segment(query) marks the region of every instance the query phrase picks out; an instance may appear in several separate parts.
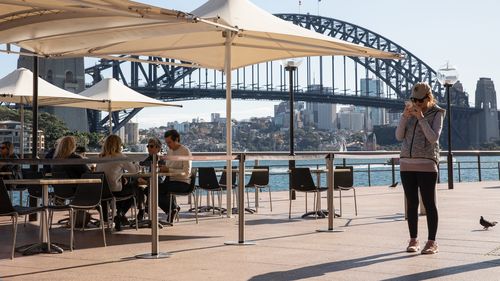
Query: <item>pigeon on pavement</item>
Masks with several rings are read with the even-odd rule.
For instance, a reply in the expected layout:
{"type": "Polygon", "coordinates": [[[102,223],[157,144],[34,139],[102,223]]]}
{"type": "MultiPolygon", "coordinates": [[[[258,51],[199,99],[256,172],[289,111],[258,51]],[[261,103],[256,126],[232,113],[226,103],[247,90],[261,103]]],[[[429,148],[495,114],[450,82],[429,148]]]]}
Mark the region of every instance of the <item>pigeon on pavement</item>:
{"type": "Polygon", "coordinates": [[[488,230],[489,227],[492,227],[496,225],[498,223],[495,221],[491,222],[484,219],[481,215],[479,223],[480,221],[480,223],[484,228],[484,230],[488,230]]]}
{"type": "Polygon", "coordinates": [[[392,183],[394,184],[389,185],[390,188],[395,188],[398,184],[400,182],[395,181],[397,182],[392,183]]]}

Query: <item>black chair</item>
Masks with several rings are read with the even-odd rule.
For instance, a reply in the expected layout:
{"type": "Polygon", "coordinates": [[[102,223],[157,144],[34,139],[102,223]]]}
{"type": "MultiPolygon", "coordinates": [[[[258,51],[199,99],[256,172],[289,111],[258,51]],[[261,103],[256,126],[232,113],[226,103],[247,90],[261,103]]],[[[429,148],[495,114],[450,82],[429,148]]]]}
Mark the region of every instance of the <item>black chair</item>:
{"type": "MultiPolygon", "coordinates": [[[[323,187],[319,188],[315,185],[309,168],[291,168],[291,179],[292,183],[290,188],[292,192],[293,191],[305,192],[306,194],[310,192],[314,194],[314,210],[317,218],[317,214],[319,210],[318,207],[316,196],[320,196],[320,192],[327,191],[327,187],[323,187]]],[[[290,196],[289,203],[289,218],[291,218],[291,211],[292,199],[290,196]]]]}
{"type": "MultiPolygon", "coordinates": [[[[172,212],[173,196],[188,196],[192,194],[194,195],[194,201],[195,208],[194,209],[195,213],[196,223],[198,223],[198,198],[194,194],[196,185],[196,180],[197,168],[192,168],[191,170],[190,181],[190,185],[189,189],[185,192],[169,192],[170,196],[170,200],[169,213],[170,215],[172,212]]],[[[177,221],[179,221],[178,212],[176,215],[177,221]]],[[[172,222],[168,222],[173,224],[173,220],[172,222]]],[[[169,219],[170,221],[170,217],[169,215],[169,219]]]]}
{"type": "MultiPolygon", "coordinates": [[[[205,190],[207,193],[207,206],[201,206],[197,208],[204,211],[208,211],[212,209],[214,214],[217,207],[211,206],[208,199],[211,195],[213,204],[214,202],[214,192],[218,192],[219,207],[218,208],[220,216],[222,213],[222,208],[221,204],[222,198],[222,189],[220,185],[214,168],[212,167],[198,167],[198,190],[205,190]]],[[[198,191],[196,196],[201,195],[198,191]]]]}
{"type": "MultiPolygon", "coordinates": [[[[26,185],[21,187],[24,188],[28,190],[28,195],[26,205],[27,207],[29,198],[31,198],[42,199],[43,197],[42,187],[39,185],[26,185]]],[[[30,169],[23,169],[21,170],[22,174],[22,178],[25,179],[39,179],[43,178],[43,173],[38,171],[34,171],[30,169]]]]}
{"type": "MultiPolygon", "coordinates": [[[[17,232],[18,218],[20,216],[24,216],[35,213],[42,213],[47,219],[47,210],[43,207],[25,207],[13,206],[4,183],[2,179],[0,179],[0,216],[10,216],[12,220],[13,232],[13,239],[12,244],[11,259],[13,259],[15,254],[15,249],[17,232]]],[[[48,241],[50,246],[50,236],[48,236],[48,241]]]]}
{"type": "Polygon", "coordinates": [[[357,206],[356,189],[353,185],[353,166],[336,166],[336,169],[349,169],[349,172],[335,172],[334,175],[334,189],[339,191],[340,205],[340,216],[342,216],[342,191],[346,191],[353,190],[354,197],[355,210],[355,214],[357,217],[358,211],[357,206]]]}
{"type": "MultiPolygon", "coordinates": [[[[266,170],[264,171],[253,171],[251,174],[249,181],[245,186],[247,195],[247,200],[248,208],[250,208],[249,192],[248,191],[249,188],[255,189],[260,191],[261,190],[267,188],[269,193],[270,209],[271,212],[272,210],[272,203],[271,188],[269,185],[269,166],[254,166],[253,169],[266,170]]],[[[258,202],[255,202],[255,206],[257,212],[258,210],[258,202]]]]}
{"type": "MultiPolygon", "coordinates": [[[[41,186],[39,185],[22,185],[17,187],[18,188],[23,189],[27,189],[28,193],[26,200],[25,206],[29,206],[29,200],[30,198],[34,198],[38,201],[38,200],[43,198],[43,190],[41,186]]],[[[39,179],[43,178],[43,173],[38,171],[34,171],[30,169],[22,169],[21,171],[23,179],[39,179]]],[[[53,194],[51,193],[53,192],[49,192],[49,202],[53,194]]],[[[27,222],[27,218],[25,215],[25,220],[24,225],[25,227],[27,222]]],[[[38,202],[36,206],[39,206],[38,202]]]]}
{"type": "MultiPolygon", "coordinates": [[[[232,166],[232,182],[231,189],[234,191],[236,190],[236,192],[233,192],[232,191],[233,197],[233,202],[237,202],[237,180],[238,175],[237,171],[238,167],[234,166],[232,166]]],[[[227,186],[226,182],[227,178],[226,166],[224,166],[224,169],[219,180],[219,186],[220,186],[222,190],[227,190],[227,186]]]]}
{"type": "Polygon", "coordinates": [[[50,212],[59,211],[69,211],[69,216],[71,228],[70,245],[70,250],[73,251],[74,237],[74,210],[81,211],[83,215],[82,232],[84,229],[86,212],[95,209],[99,211],[101,224],[100,222],[104,245],[106,248],[106,240],[103,219],[103,214],[101,202],[101,198],[103,190],[104,177],[100,174],[86,173],[82,175],[82,179],[100,179],[102,183],[88,183],[78,184],[74,195],[69,204],[60,206],[48,206],[50,212]]]}
{"type": "MultiPolygon", "coordinates": [[[[133,207],[131,212],[132,218],[130,219],[137,221],[137,204],[135,194],[132,194],[124,196],[116,196],[111,192],[106,176],[104,172],[96,172],[93,174],[98,174],[103,176],[103,187],[102,200],[111,204],[107,204],[107,208],[105,212],[106,217],[104,222],[108,222],[108,228],[111,232],[113,231],[112,222],[117,213],[116,208],[116,203],[122,201],[133,200],[133,207]],[[111,209],[111,219],[109,219],[109,209],[111,209]]],[[[137,231],[138,229],[138,224],[134,223],[137,231]]]]}
{"type": "MultiPolygon", "coordinates": [[[[77,186],[76,184],[65,184],[63,185],[54,185],[53,188],[52,205],[58,205],[59,200],[63,201],[62,206],[69,200],[73,199],[77,186]]],[[[51,171],[51,177],[57,179],[65,179],[70,178],[66,172],[58,171],[51,171]]],[[[52,217],[49,217],[49,227],[52,227],[52,217]]],[[[69,219],[62,219],[57,222],[60,224],[69,219]]]]}

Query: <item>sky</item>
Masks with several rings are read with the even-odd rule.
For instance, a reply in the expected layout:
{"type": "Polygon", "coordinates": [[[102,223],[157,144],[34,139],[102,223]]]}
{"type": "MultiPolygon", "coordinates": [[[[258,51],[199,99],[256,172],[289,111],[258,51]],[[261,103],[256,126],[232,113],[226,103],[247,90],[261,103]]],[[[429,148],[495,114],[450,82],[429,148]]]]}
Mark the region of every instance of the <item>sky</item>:
{"type": "MultiPolygon", "coordinates": [[[[400,0],[352,0],[348,1],[332,0],[250,0],[255,4],[271,13],[299,13],[308,13],[342,20],[371,30],[395,42],[408,50],[436,70],[448,61],[457,68],[465,91],[469,93],[469,100],[473,103],[477,80],[481,77],[491,78],[495,83],[500,84],[500,57],[498,50],[500,39],[496,33],[500,30],[500,1],[490,0],[471,1],[467,0],[422,0],[418,1],[400,0]]],[[[218,112],[225,117],[225,100],[202,100],[196,101],[180,102],[184,107],[180,109],[167,109],[157,108],[143,109],[133,120],[139,123],[140,129],[163,125],[171,121],[188,121],[198,117],[209,121],[211,112],[218,112]]],[[[233,118],[239,120],[253,117],[272,116],[275,102],[261,101],[235,101],[233,103],[233,118]]],[[[189,12],[205,2],[204,0],[136,0],[165,8],[175,9],[189,12]]],[[[4,76],[16,68],[17,56],[4,54],[0,54],[0,77],[4,76]]],[[[92,65],[90,60],[86,66],[92,65]]],[[[90,77],[85,78],[90,82],[90,77]]]]}

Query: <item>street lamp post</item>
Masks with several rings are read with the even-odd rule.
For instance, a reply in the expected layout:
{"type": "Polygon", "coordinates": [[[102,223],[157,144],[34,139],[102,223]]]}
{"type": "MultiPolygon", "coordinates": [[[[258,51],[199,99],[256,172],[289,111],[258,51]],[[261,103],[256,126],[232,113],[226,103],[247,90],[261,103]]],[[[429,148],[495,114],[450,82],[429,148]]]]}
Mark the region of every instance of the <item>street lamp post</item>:
{"type": "Polygon", "coordinates": [[[438,70],[437,77],[438,81],[446,88],[447,102],[447,128],[448,132],[447,136],[448,144],[447,167],[448,171],[448,189],[454,189],[453,172],[453,156],[452,151],[451,120],[452,116],[451,113],[451,109],[450,88],[457,82],[458,78],[458,73],[456,69],[448,63],[447,63],[438,70]]]}
{"type": "MultiPolygon", "coordinates": [[[[290,115],[289,120],[290,118],[289,127],[289,141],[290,157],[295,155],[294,145],[295,147],[294,140],[294,82],[293,75],[296,70],[301,63],[301,60],[291,59],[287,60],[283,60],[282,64],[285,70],[289,72],[289,105],[290,115]]],[[[289,170],[295,167],[295,160],[289,160],[289,170]]],[[[291,189],[291,172],[289,175],[289,186],[291,189]]],[[[293,191],[290,195],[292,199],[295,199],[295,194],[293,191]]]]}

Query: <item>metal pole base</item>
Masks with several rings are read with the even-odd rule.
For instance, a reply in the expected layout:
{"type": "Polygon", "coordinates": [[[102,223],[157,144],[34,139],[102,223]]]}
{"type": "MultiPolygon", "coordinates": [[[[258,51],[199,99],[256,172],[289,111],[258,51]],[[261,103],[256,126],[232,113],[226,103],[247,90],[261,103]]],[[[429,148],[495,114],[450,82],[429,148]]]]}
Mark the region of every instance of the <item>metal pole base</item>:
{"type": "Polygon", "coordinates": [[[159,259],[168,258],[172,256],[172,254],[164,252],[161,252],[157,254],[147,253],[134,256],[138,259],[159,259]]]}
{"type": "Polygon", "coordinates": [[[256,243],[251,241],[245,241],[241,242],[235,241],[228,241],[223,243],[225,244],[223,245],[238,246],[247,246],[256,245],[256,243]]]}
{"type": "Polygon", "coordinates": [[[319,229],[315,231],[318,232],[328,232],[332,233],[339,232],[344,232],[344,230],[334,229],[319,229]]]}

